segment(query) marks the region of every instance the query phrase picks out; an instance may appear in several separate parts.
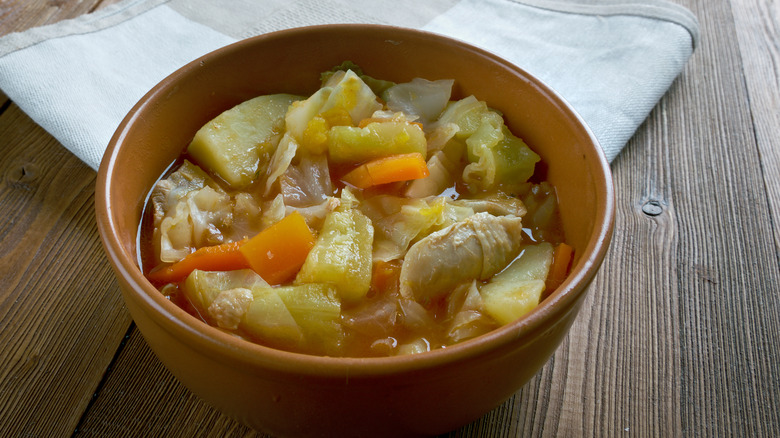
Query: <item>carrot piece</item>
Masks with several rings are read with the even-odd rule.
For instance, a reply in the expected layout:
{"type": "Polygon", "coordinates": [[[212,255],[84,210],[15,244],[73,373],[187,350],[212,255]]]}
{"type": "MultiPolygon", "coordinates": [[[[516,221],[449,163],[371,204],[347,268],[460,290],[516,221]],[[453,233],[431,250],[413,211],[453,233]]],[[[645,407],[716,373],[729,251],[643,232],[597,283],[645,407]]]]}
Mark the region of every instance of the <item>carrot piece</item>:
{"type": "Polygon", "coordinates": [[[423,178],[428,176],[429,172],[424,157],[419,153],[409,153],[407,154],[398,154],[369,161],[357,167],[342,177],[342,180],[347,183],[359,188],[366,188],[377,185],[400,181],[404,181],[423,178]]]}
{"type": "Polygon", "coordinates": [[[341,178],[343,182],[347,183],[359,188],[366,188],[372,186],[373,182],[365,163],[355,168],[347,173],[341,178]]]}
{"type": "Polygon", "coordinates": [[[554,249],[552,262],[548,276],[545,291],[545,295],[549,294],[562,284],[568,274],[573,257],[574,249],[569,245],[565,243],[561,243],[554,249]]]}
{"type": "Polygon", "coordinates": [[[163,268],[150,272],[146,277],[152,282],[158,284],[174,283],[182,280],[188,276],[193,270],[197,269],[211,271],[224,271],[248,268],[249,266],[244,256],[240,251],[240,246],[246,241],[238,241],[212,246],[204,247],[199,249],[188,255],[181,260],[163,268]]]}
{"type": "Polygon", "coordinates": [[[292,278],[300,269],[304,263],[309,252],[314,245],[316,239],[301,214],[294,212],[278,222],[257,234],[239,248],[246,259],[250,267],[265,280],[272,285],[280,284],[292,278]]]}

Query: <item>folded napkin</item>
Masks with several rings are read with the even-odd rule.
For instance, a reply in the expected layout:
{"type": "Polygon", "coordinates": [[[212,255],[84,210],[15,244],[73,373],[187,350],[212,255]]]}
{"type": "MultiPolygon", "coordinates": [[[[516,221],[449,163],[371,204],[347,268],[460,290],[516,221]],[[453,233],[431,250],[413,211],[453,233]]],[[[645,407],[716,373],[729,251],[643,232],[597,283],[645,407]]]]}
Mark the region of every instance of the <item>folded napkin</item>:
{"type": "Polygon", "coordinates": [[[0,87],[21,109],[88,165],[96,170],[109,140],[128,110],[152,87],[171,72],[200,56],[239,39],[286,28],[329,23],[375,23],[417,28],[460,39],[495,53],[534,74],[564,97],[591,127],[610,161],[616,156],[681,71],[698,42],[698,22],[687,9],[663,0],[398,0],[237,0],[218,2],[207,0],[126,0],[94,13],[0,38],[0,87]]]}

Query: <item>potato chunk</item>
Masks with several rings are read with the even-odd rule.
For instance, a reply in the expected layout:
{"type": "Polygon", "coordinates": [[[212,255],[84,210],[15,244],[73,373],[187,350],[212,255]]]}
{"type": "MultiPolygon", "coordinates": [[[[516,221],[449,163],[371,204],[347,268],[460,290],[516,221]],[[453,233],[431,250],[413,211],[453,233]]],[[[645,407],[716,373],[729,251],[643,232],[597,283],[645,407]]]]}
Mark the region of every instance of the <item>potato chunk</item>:
{"type": "Polygon", "coordinates": [[[285,94],[273,94],[254,98],[244,102],[222,113],[202,127],[195,135],[188,148],[188,152],[198,164],[208,169],[225,181],[233,188],[241,188],[252,182],[260,170],[261,158],[272,154],[274,146],[272,138],[284,130],[284,118],[289,106],[301,97],[285,94]]]}

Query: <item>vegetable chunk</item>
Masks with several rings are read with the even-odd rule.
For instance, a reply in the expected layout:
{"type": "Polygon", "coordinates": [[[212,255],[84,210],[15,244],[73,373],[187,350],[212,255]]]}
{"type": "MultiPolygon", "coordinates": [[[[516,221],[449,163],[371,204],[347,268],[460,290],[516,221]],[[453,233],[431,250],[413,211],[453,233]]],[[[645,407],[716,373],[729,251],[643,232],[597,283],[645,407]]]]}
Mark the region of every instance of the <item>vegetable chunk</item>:
{"type": "Polygon", "coordinates": [[[155,252],[161,261],[168,263],[179,261],[198,248],[223,243],[225,238],[221,231],[232,222],[232,215],[230,197],[209,175],[196,165],[185,159],[179,169],[157,183],[152,191],[151,200],[153,206],[155,230],[155,252]]]}
{"type": "Polygon", "coordinates": [[[501,324],[506,324],[519,318],[536,307],[545,288],[545,283],[552,261],[553,249],[550,243],[542,243],[537,245],[529,245],[523,248],[521,255],[516,259],[504,270],[495,276],[479,290],[484,302],[485,311],[501,324]]]}
{"type": "Polygon", "coordinates": [[[208,310],[217,298],[223,291],[240,288],[247,289],[251,289],[257,286],[269,286],[262,278],[252,271],[248,269],[239,270],[220,272],[218,271],[212,272],[200,270],[194,270],[186,279],[182,286],[184,294],[193,306],[200,312],[201,316],[208,317],[208,310]]]}
{"type": "Polygon", "coordinates": [[[501,186],[512,189],[527,181],[534,172],[535,164],[541,159],[521,139],[513,135],[505,125],[501,116],[493,111],[488,111],[483,114],[482,121],[475,133],[466,140],[468,157],[471,162],[463,171],[463,179],[472,191],[485,190],[493,190],[501,186]]]}
{"type": "Polygon", "coordinates": [[[443,80],[431,81],[421,78],[416,78],[409,82],[395,85],[386,90],[384,96],[387,101],[388,108],[393,111],[400,111],[411,116],[419,117],[423,124],[427,124],[436,119],[443,111],[450,99],[452,88],[455,80],[443,80]]]}
{"type": "Polygon", "coordinates": [[[329,159],[335,163],[357,163],[397,154],[412,153],[419,153],[425,156],[427,152],[427,146],[425,135],[419,125],[406,122],[388,121],[390,122],[371,122],[363,128],[348,126],[338,126],[330,129],[328,139],[328,147],[329,159]]]}
{"type": "Polygon", "coordinates": [[[374,229],[369,219],[358,210],[349,208],[331,212],[326,218],[319,236],[314,246],[308,255],[296,279],[296,283],[322,283],[334,285],[344,301],[354,302],[367,294],[370,287],[372,263],[372,249],[374,229]]]}
{"type": "Polygon", "coordinates": [[[402,154],[376,159],[363,164],[350,172],[343,177],[343,181],[353,185],[359,188],[366,188],[377,185],[401,181],[415,180],[427,177],[429,174],[429,170],[422,154],[416,153],[402,154]]]}
{"type": "Polygon", "coordinates": [[[340,322],[341,312],[341,303],[337,292],[332,286],[324,284],[306,284],[281,287],[275,289],[281,299],[300,328],[305,338],[306,348],[311,351],[322,354],[332,354],[340,348],[344,335],[340,322]]]}
{"type": "Polygon", "coordinates": [[[301,214],[297,212],[293,212],[275,224],[259,233],[250,239],[240,247],[240,251],[246,259],[250,267],[268,282],[272,284],[279,284],[293,278],[303,264],[310,250],[314,244],[314,237],[301,214]]]}
{"type": "Polygon", "coordinates": [[[253,299],[244,316],[240,327],[253,336],[275,346],[280,346],[289,348],[300,345],[304,337],[302,330],[275,289],[268,287],[254,287],[251,292],[253,299]]]}
{"type": "Polygon", "coordinates": [[[239,241],[213,246],[203,247],[188,255],[179,261],[161,269],[151,271],[147,276],[150,281],[159,284],[172,283],[183,279],[190,275],[194,270],[225,271],[248,268],[249,266],[245,258],[240,251],[240,246],[245,242],[239,241]]]}
{"type": "Polygon", "coordinates": [[[287,94],[274,94],[254,98],[240,104],[222,113],[202,127],[195,135],[188,148],[188,152],[200,165],[209,169],[234,188],[243,188],[254,180],[261,165],[261,158],[273,152],[274,145],[271,139],[284,130],[284,117],[289,106],[300,97],[287,94]]]}

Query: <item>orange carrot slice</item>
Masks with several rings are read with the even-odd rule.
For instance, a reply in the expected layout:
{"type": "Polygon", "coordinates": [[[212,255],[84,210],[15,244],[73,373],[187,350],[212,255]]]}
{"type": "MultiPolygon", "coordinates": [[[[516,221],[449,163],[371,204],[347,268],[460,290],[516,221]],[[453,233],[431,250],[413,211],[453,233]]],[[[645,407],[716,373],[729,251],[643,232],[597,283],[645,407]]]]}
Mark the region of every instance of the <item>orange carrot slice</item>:
{"type": "Polygon", "coordinates": [[[565,243],[561,243],[554,248],[552,262],[546,283],[545,294],[549,294],[562,284],[568,275],[574,252],[574,248],[565,243]]]}
{"type": "Polygon", "coordinates": [[[248,268],[249,266],[245,257],[240,251],[240,247],[245,241],[238,241],[212,246],[204,247],[199,249],[188,255],[181,260],[161,269],[154,270],[146,276],[152,282],[158,284],[174,283],[183,280],[195,269],[210,271],[224,271],[248,268]]]}
{"type": "Polygon", "coordinates": [[[427,177],[429,173],[425,160],[422,154],[418,153],[409,153],[389,156],[369,161],[357,167],[342,177],[344,182],[359,188],[367,188],[372,186],[394,182],[412,180],[427,177]]]}
{"type": "Polygon", "coordinates": [[[270,284],[280,284],[291,279],[301,268],[315,242],[315,237],[302,216],[298,212],[294,212],[278,222],[254,236],[241,246],[240,250],[251,268],[270,284]]]}

